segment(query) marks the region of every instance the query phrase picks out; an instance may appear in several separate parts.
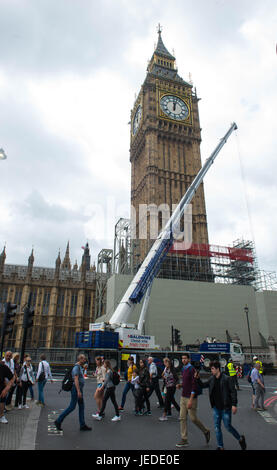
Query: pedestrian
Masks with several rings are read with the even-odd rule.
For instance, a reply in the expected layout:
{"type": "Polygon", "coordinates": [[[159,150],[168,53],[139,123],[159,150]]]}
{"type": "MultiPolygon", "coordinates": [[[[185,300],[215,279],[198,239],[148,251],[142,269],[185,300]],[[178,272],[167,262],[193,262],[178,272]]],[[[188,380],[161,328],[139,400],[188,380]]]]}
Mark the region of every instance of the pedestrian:
{"type": "MultiPolygon", "coordinates": [[[[9,368],[12,373],[13,375],[15,371],[14,365],[13,354],[11,351],[6,351],[4,356],[3,363],[4,364],[9,368]]],[[[6,396],[5,407],[7,411],[9,411],[13,408],[11,403],[13,394],[16,387],[16,384],[15,381],[9,391],[8,395],[6,396]]]]}
{"type": "Polygon", "coordinates": [[[136,416],[140,416],[143,414],[141,409],[142,401],[143,401],[142,396],[142,389],[139,382],[139,376],[138,371],[137,369],[133,371],[131,382],[133,386],[133,393],[135,400],[135,414],[136,416]]]}
{"type": "Polygon", "coordinates": [[[235,387],[239,390],[239,388],[237,376],[237,372],[234,366],[232,358],[230,356],[227,366],[227,370],[229,374],[230,378],[231,376],[231,381],[233,381],[235,387]]]}
{"type": "Polygon", "coordinates": [[[119,408],[120,411],[124,411],[125,402],[126,402],[127,393],[131,390],[133,391],[133,386],[131,382],[132,380],[132,375],[134,370],[137,370],[137,368],[135,364],[134,363],[134,358],[131,356],[130,356],[127,362],[128,368],[127,367],[126,383],[123,392],[122,396],[121,405],[119,408]]]}
{"type": "Polygon", "coordinates": [[[255,389],[253,383],[252,384],[251,374],[254,368],[255,367],[250,367],[249,371],[247,375],[247,380],[250,384],[252,389],[251,404],[252,409],[254,409],[255,405],[255,389]]]}
{"type": "Polygon", "coordinates": [[[13,355],[14,365],[14,369],[16,377],[15,379],[16,389],[15,396],[15,400],[14,407],[17,408],[18,408],[19,403],[21,403],[22,395],[22,387],[20,386],[20,382],[19,378],[21,369],[20,360],[20,354],[18,353],[14,353],[13,355]]]}
{"type": "Polygon", "coordinates": [[[165,396],[165,400],[163,416],[158,419],[161,421],[167,421],[169,416],[171,416],[171,406],[173,403],[179,414],[180,410],[180,407],[176,401],[174,396],[176,391],[176,387],[179,381],[178,375],[169,358],[164,358],[164,362],[165,368],[162,374],[162,376],[164,379],[166,390],[165,396]]]}
{"type": "MultiPolygon", "coordinates": [[[[31,398],[31,400],[34,400],[34,397],[33,384],[30,384],[29,387],[30,394],[31,398]]],[[[25,359],[31,355],[29,353],[25,353],[24,356],[24,362],[27,360],[25,359]]]]}
{"type": "Polygon", "coordinates": [[[150,415],[151,415],[150,402],[148,397],[150,390],[150,375],[147,366],[146,361],[141,359],[139,362],[139,367],[138,371],[139,375],[139,381],[141,388],[142,391],[141,396],[141,411],[143,408],[144,402],[146,403],[147,411],[143,414],[150,415]]]}
{"type": "Polygon", "coordinates": [[[40,357],[41,360],[39,364],[36,379],[37,384],[38,382],[38,398],[37,405],[45,406],[44,393],[44,388],[49,378],[50,378],[51,383],[53,383],[53,379],[50,366],[48,362],[46,360],[46,355],[42,354],[40,357]]]}
{"type": "Polygon", "coordinates": [[[4,414],[6,398],[8,394],[10,391],[11,387],[13,387],[16,376],[11,372],[10,368],[1,361],[0,364],[0,423],[3,424],[7,424],[8,422],[4,414]]]}
{"type": "Polygon", "coordinates": [[[259,360],[257,355],[256,355],[254,356],[253,357],[253,365],[255,366],[256,363],[259,363],[260,367],[259,369],[259,373],[262,375],[264,375],[264,371],[262,362],[259,360]]]}
{"type": "Polygon", "coordinates": [[[31,357],[27,356],[29,357],[26,357],[25,361],[21,369],[19,378],[20,380],[20,386],[22,390],[22,394],[20,398],[19,406],[18,407],[19,409],[24,408],[29,408],[29,407],[26,402],[27,392],[29,388],[29,386],[34,384],[35,382],[35,377],[32,365],[31,364],[31,357]]]}
{"type": "Polygon", "coordinates": [[[106,406],[107,402],[110,398],[112,402],[115,409],[116,414],[112,419],[113,422],[120,421],[121,419],[119,412],[118,406],[115,395],[115,386],[113,382],[113,372],[110,361],[109,360],[105,360],[104,362],[104,366],[106,371],[104,383],[103,382],[102,388],[104,391],[104,395],[102,405],[100,412],[93,415],[92,416],[99,421],[103,419],[106,406]]]}
{"type": "Polygon", "coordinates": [[[213,361],[211,364],[211,371],[212,375],[209,380],[204,383],[200,379],[198,374],[196,374],[199,385],[203,388],[209,388],[209,397],[211,406],[213,410],[214,424],[217,442],[217,450],[224,450],[223,437],[221,427],[222,419],[226,429],[237,439],[242,450],[246,450],[246,445],[245,436],[238,433],[238,431],[231,425],[232,414],[237,414],[237,392],[234,383],[229,376],[221,372],[221,367],[219,361],[213,361]]]}
{"type": "Polygon", "coordinates": [[[150,391],[148,395],[148,399],[149,399],[153,392],[154,390],[155,392],[159,402],[159,407],[162,408],[164,407],[164,402],[161,393],[159,385],[159,381],[158,370],[153,358],[154,357],[148,357],[149,370],[150,378],[150,391]]]}
{"type": "Polygon", "coordinates": [[[102,358],[99,356],[95,358],[96,362],[96,369],[95,374],[96,378],[97,386],[94,396],[95,401],[97,406],[97,411],[99,415],[99,413],[101,409],[104,395],[104,390],[102,386],[105,380],[106,370],[102,362],[102,358]]]}
{"type": "Polygon", "coordinates": [[[71,400],[69,405],[59,416],[54,423],[58,430],[62,430],[61,425],[63,421],[76,407],[77,403],[79,408],[79,422],[81,431],[90,431],[91,427],[87,426],[85,422],[84,413],[84,402],[83,389],[85,384],[84,373],[84,365],[86,362],[86,358],[84,354],[79,354],[77,362],[72,369],[71,375],[72,373],[73,384],[71,390],[71,400]]]}
{"type": "Polygon", "coordinates": [[[265,410],[264,403],[265,390],[264,379],[263,375],[260,372],[260,367],[261,367],[259,362],[258,360],[255,364],[251,373],[251,379],[255,393],[254,410],[257,411],[263,411],[265,410]]]}
{"type": "Polygon", "coordinates": [[[183,370],[182,371],[182,384],[178,385],[177,388],[182,388],[182,395],[180,401],[180,426],[181,438],[180,442],[175,445],[178,447],[184,447],[188,446],[187,416],[189,416],[190,420],[201,430],[204,435],[207,445],[210,440],[210,430],[204,426],[197,416],[198,394],[198,388],[196,378],[195,376],[196,374],[195,368],[191,365],[190,360],[190,356],[188,352],[182,355],[183,370]]]}

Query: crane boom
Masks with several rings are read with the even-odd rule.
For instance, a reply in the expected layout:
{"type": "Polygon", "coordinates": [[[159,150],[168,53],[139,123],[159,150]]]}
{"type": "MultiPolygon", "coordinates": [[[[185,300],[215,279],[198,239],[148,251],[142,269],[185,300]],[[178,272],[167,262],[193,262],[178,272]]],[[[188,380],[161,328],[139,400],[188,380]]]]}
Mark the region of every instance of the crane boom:
{"type": "Polygon", "coordinates": [[[109,325],[118,326],[127,322],[135,306],[143,297],[146,291],[151,288],[152,283],[162,263],[173,243],[173,233],[183,214],[186,206],[190,203],[195,193],[202,182],[205,175],[213,163],[216,157],[232,133],[237,127],[236,123],[233,123],[228,131],[220,141],[216,148],[204,164],[196,176],[184,195],[165,226],[161,231],[149,251],[142,264],[126,291],[109,321],[109,325]]]}

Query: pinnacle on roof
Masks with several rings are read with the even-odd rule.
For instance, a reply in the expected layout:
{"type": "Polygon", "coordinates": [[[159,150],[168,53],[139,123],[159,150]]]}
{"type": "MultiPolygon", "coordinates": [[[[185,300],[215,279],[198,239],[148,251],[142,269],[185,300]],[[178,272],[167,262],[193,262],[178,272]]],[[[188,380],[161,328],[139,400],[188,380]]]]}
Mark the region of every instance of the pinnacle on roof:
{"type": "Polygon", "coordinates": [[[69,242],[68,240],[66,251],[62,265],[62,269],[66,269],[71,270],[70,254],[69,251],[69,242]]]}
{"type": "Polygon", "coordinates": [[[163,57],[167,58],[171,60],[175,60],[175,57],[170,53],[169,52],[164,45],[161,35],[161,27],[159,23],[158,28],[158,33],[159,37],[158,38],[158,42],[155,50],[154,53],[163,57]]]}

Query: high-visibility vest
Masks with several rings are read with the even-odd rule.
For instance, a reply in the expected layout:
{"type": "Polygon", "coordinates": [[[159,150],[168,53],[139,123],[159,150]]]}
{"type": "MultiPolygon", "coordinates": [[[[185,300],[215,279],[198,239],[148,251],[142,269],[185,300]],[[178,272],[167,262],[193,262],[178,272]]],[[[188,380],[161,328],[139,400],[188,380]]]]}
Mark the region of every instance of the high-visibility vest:
{"type": "Polygon", "coordinates": [[[259,373],[262,374],[263,374],[263,367],[262,362],[258,360],[259,361],[254,362],[260,364],[260,366],[259,373]]]}
{"type": "Polygon", "coordinates": [[[236,375],[236,371],[234,367],[233,363],[229,362],[227,365],[229,371],[229,375],[231,376],[235,376],[236,375]]]}

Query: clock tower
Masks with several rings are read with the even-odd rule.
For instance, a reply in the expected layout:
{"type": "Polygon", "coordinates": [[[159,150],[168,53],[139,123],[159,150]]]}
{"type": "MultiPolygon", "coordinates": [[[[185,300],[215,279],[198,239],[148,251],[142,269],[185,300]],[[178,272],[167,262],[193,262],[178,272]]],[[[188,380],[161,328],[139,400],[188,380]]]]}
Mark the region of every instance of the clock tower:
{"type": "MultiPolygon", "coordinates": [[[[151,207],[168,207],[171,215],[173,207],[179,202],[201,167],[201,157],[200,153],[201,133],[198,108],[198,99],[196,93],[191,84],[182,79],[178,74],[175,62],[175,58],[164,46],[159,25],[157,46],[148,65],[146,77],[134,104],[131,114],[130,158],[131,164],[131,203],[133,212],[134,262],[135,268],[142,262],[155,238],[151,237],[151,207]],[[146,204],[149,210],[145,213],[142,209],[146,204]]],[[[200,260],[183,255],[169,254],[163,264],[159,277],[201,280],[200,260]]],[[[207,220],[203,184],[200,185],[192,201],[192,243],[207,244],[208,240],[207,220]]],[[[160,211],[157,219],[158,231],[163,227],[160,211]]]]}

